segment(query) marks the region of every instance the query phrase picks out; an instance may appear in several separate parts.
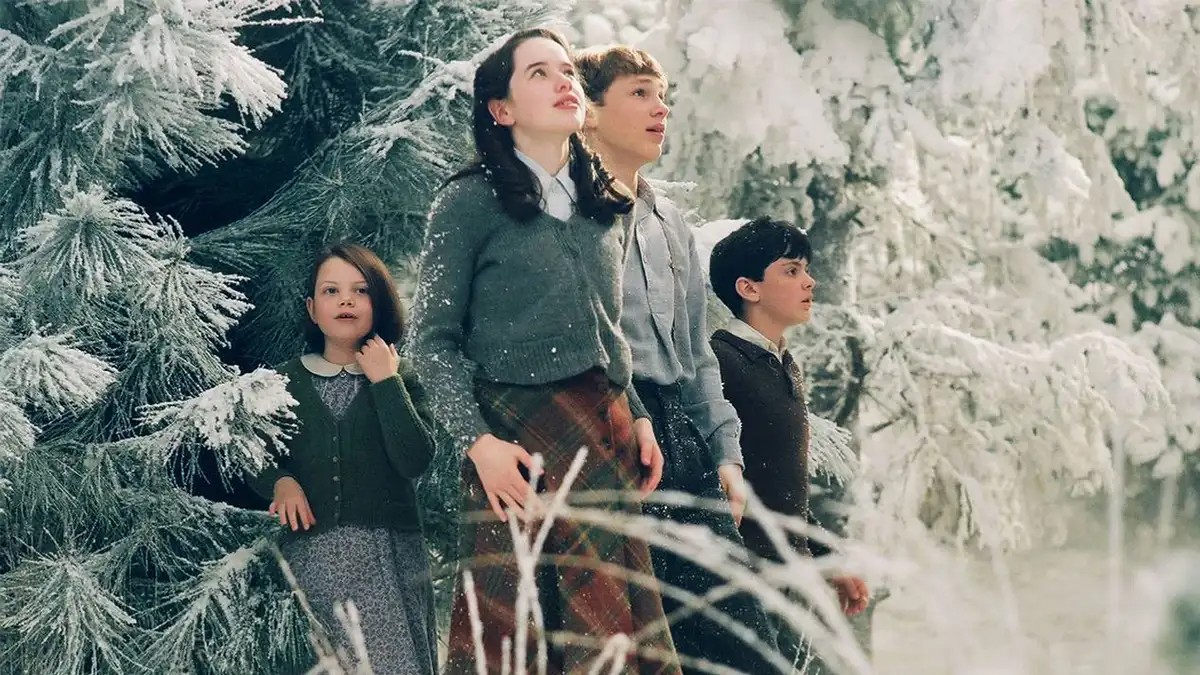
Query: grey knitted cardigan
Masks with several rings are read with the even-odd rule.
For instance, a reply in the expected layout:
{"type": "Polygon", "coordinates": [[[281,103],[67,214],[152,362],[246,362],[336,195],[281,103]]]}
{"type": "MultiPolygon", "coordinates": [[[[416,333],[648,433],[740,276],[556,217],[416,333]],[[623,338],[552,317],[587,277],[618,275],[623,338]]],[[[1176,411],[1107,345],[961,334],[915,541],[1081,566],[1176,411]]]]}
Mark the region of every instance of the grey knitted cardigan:
{"type": "Polygon", "coordinates": [[[453,181],[440,192],[432,206],[422,251],[408,347],[412,365],[430,397],[431,411],[463,452],[489,428],[482,418],[472,390],[475,378],[508,384],[537,385],[559,381],[598,367],[619,387],[627,390],[635,418],[648,416],[629,384],[632,370],[630,350],[620,331],[621,285],[626,234],[618,219],[606,226],[577,213],[565,222],[543,212],[525,224],[507,216],[486,177],[476,173],[453,181]]]}

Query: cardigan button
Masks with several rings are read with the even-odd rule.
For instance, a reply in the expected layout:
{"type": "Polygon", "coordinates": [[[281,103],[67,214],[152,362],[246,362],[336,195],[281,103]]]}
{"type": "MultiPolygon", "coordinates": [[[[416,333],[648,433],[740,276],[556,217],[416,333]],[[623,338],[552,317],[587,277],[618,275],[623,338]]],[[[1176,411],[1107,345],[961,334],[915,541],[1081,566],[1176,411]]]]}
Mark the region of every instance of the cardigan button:
{"type": "Polygon", "coordinates": [[[334,475],[332,479],[334,482],[338,482],[340,481],[340,477],[338,475],[334,475]]]}
{"type": "Polygon", "coordinates": [[[332,456],[332,462],[336,463],[339,462],[339,458],[337,455],[333,455],[335,456],[332,456]]]}

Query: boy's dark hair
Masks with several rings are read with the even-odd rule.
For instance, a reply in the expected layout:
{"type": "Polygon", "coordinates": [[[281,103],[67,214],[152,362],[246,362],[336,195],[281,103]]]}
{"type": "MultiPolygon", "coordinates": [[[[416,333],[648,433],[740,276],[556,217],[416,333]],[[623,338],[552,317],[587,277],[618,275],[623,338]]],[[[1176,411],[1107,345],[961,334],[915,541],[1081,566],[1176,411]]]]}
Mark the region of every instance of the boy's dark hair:
{"type": "Polygon", "coordinates": [[[743,318],[744,302],[736,288],[736,281],[742,277],[761,282],[768,266],[781,259],[812,261],[812,248],[806,233],[791,223],[766,217],[761,217],[750,221],[721,240],[714,247],[710,258],[709,275],[714,292],[736,317],[743,318]]]}
{"type": "MultiPolygon", "coordinates": [[[[406,321],[406,313],[388,268],[374,252],[362,246],[349,243],[336,243],[323,250],[315,259],[310,271],[305,297],[314,298],[319,270],[322,265],[331,258],[337,257],[356,267],[365,279],[373,311],[373,321],[372,332],[390,344],[401,345],[406,321]]],[[[304,334],[308,353],[323,353],[325,346],[325,338],[319,327],[305,313],[304,318],[304,334]]]]}
{"type": "Polygon", "coordinates": [[[646,51],[626,45],[615,45],[604,47],[594,47],[577,52],[574,57],[577,72],[585,94],[592,103],[603,105],[604,94],[618,77],[629,75],[648,75],[667,81],[665,72],[656,59],[646,51]]]}

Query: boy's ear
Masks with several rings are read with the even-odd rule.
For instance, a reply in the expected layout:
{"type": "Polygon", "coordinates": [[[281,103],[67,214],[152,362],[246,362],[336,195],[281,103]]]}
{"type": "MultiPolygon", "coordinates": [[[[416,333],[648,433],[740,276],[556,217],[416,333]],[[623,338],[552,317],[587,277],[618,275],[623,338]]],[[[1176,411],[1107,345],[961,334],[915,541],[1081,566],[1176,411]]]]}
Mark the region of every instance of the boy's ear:
{"type": "Polygon", "coordinates": [[[487,103],[488,109],[496,123],[502,126],[511,126],[513,122],[512,116],[506,103],[500,99],[493,99],[487,103]]]}
{"type": "Polygon", "coordinates": [[[582,130],[586,133],[594,132],[598,128],[599,124],[597,105],[589,100],[585,107],[585,116],[582,130]]]}
{"type": "Polygon", "coordinates": [[[759,301],[760,297],[756,282],[746,277],[739,277],[735,282],[735,289],[738,294],[744,301],[753,303],[759,301]]]}

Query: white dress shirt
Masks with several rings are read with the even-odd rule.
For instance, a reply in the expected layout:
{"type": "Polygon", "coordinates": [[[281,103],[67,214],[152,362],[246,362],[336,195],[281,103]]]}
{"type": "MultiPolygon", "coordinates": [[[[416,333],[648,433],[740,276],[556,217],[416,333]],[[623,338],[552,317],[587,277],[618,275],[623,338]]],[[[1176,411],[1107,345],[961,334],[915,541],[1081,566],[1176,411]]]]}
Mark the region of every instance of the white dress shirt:
{"type": "Polygon", "coordinates": [[[577,195],[576,187],[569,174],[569,161],[553,176],[545,169],[530,157],[518,149],[514,149],[516,156],[531,169],[541,184],[542,191],[541,209],[549,215],[560,220],[566,221],[574,214],[577,195]]]}
{"type": "Polygon", "coordinates": [[[766,350],[782,362],[784,353],[787,349],[785,339],[781,339],[783,344],[778,345],[747,323],[734,317],[726,327],[728,332],[766,350]]]}

